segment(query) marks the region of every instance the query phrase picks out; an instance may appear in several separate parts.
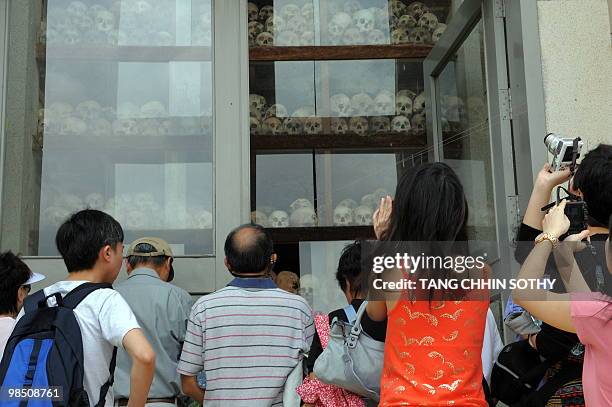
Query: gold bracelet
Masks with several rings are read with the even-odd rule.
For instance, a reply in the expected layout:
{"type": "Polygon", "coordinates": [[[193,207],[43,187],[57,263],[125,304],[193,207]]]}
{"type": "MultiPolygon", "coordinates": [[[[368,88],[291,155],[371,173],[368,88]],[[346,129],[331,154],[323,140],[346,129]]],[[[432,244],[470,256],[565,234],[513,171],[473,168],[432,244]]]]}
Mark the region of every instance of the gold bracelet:
{"type": "Polygon", "coordinates": [[[546,240],[550,242],[552,245],[553,249],[557,248],[559,245],[559,239],[556,237],[550,234],[546,233],[542,233],[535,239],[535,243],[536,245],[546,240]]]}

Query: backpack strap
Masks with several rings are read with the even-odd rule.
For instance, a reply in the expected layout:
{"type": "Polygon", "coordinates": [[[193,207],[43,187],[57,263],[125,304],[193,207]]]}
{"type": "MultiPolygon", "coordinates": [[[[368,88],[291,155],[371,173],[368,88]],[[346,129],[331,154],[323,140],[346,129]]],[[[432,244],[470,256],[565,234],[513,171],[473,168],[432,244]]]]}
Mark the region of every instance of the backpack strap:
{"type": "Polygon", "coordinates": [[[42,289],[26,297],[23,305],[24,313],[28,313],[36,311],[39,307],[39,304],[44,301],[46,297],[42,289]]]}
{"type": "Polygon", "coordinates": [[[105,407],[105,400],[108,390],[113,386],[114,382],[114,373],[116,365],[117,347],[114,347],[109,369],[110,374],[109,378],[105,384],[101,387],[100,391],[99,400],[96,407],[105,407]]]}
{"type": "Polygon", "coordinates": [[[343,308],[343,310],[346,316],[348,321],[350,325],[354,324],[354,323],[357,318],[357,314],[354,308],[351,304],[348,304],[347,306],[343,308]]]}
{"type": "Polygon", "coordinates": [[[66,295],[63,299],[63,306],[67,308],[72,309],[76,308],[86,297],[94,291],[99,289],[108,288],[112,289],[112,285],[108,283],[91,283],[87,282],[89,283],[84,283],[75,288],[66,295]]]}

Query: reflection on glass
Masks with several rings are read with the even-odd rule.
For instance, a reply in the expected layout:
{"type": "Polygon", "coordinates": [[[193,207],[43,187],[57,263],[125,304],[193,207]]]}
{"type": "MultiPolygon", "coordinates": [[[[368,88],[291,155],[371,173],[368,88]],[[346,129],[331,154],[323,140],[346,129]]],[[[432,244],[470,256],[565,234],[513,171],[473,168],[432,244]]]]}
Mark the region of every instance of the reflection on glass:
{"type": "Polygon", "coordinates": [[[319,219],[319,224],[323,226],[364,226],[371,225],[373,212],[378,206],[381,199],[388,195],[393,196],[398,177],[398,156],[394,153],[373,153],[369,154],[317,154],[316,159],[317,185],[317,196],[319,219]]]}
{"type": "Polygon", "coordinates": [[[470,209],[468,224],[471,228],[471,240],[491,240],[495,238],[495,220],[489,127],[488,118],[482,22],[472,32],[458,51],[453,61],[448,64],[437,80],[437,88],[439,104],[438,109],[441,113],[439,125],[443,133],[442,149],[444,161],[455,170],[462,181],[465,189],[470,209]]]}
{"type": "Polygon", "coordinates": [[[187,1],[177,0],[116,0],[112,1],[94,0],[71,1],[59,0],[48,0],[46,19],[43,24],[42,37],[49,45],[87,46],[91,45],[124,46],[162,46],[191,45],[210,46],[212,32],[211,5],[210,0],[187,1]]]}
{"type": "Polygon", "coordinates": [[[295,227],[308,227],[317,226],[318,222],[315,209],[312,155],[306,153],[302,154],[295,154],[266,154],[258,155],[256,159],[256,199],[252,219],[256,223],[272,228],[295,227]]]}
{"type": "Polygon", "coordinates": [[[445,29],[449,11],[449,4],[436,1],[370,0],[361,2],[354,0],[322,1],[304,0],[274,0],[271,5],[269,0],[255,0],[248,3],[248,16],[249,46],[254,47],[332,45],[336,46],[351,45],[370,45],[401,44],[424,45],[434,44],[438,41],[445,29]]]}
{"type": "Polygon", "coordinates": [[[104,1],[72,2],[49,0],[46,22],[46,42],[59,46],[46,50],[44,104],[39,113],[39,136],[43,143],[40,176],[40,232],[32,254],[57,255],[53,240],[57,228],[69,214],[84,208],[103,210],[118,219],[124,228],[127,242],[144,234],[159,236],[180,248],[180,253],[187,255],[212,254],[214,246],[213,238],[212,89],[212,62],[207,55],[199,55],[188,61],[175,57],[173,46],[191,46],[197,36],[210,29],[211,7],[209,0],[187,1],[174,0],[152,1],[104,1]],[[124,52],[102,52],[104,45],[163,46],[153,54],[142,48],[124,52]],[[74,34],[75,40],[66,41],[66,33],[74,34]],[[80,45],[74,51],[65,45],[80,45]]]}
{"type": "Polygon", "coordinates": [[[393,134],[421,139],[426,133],[424,112],[425,102],[422,81],[422,65],[418,62],[399,60],[384,59],[378,60],[320,61],[251,63],[250,125],[252,135],[315,135],[319,134],[342,135],[348,134],[363,136],[393,134]]]}

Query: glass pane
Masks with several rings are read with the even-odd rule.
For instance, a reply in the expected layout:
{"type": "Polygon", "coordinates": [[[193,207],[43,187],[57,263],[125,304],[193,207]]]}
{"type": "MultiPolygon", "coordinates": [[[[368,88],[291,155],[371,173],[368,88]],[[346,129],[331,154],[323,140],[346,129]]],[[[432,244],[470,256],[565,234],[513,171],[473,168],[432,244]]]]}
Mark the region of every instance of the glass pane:
{"type": "Polygon", "coordinates": [[[431,0],[420,2],[404,2],[400,0],[336,1],[301,0],[255,0],[248,3],[249,43],[251,47],[341,45],[434,45],[446,28],[450,1],[431,0]]]}
{"type": "Polygon", "coordinates": [[[441,113],[438,125],[442,131],[443,139],[441,146],[444,161],[454,168],[463,182],[466,192],[470,209],[468,224],[471,233],[470,240],[495,240],[495,217],[489,124],[487,105],[486,80],[482,21],[474,29],[453,58],[437,79],[438,109],[441,113]]]}
{"type": "MultiPolygon", "coordinates": [[[[73,1],[47,0],[47,7],[37,11],[42,17],[37,54],[38,76],[32,77],[40,90],[29,103],[37,106],[39,124],[35,154],[38,162],[6,163],[25,171],[32,171],[33,177],[7,181],[21,184],[30,196],[17,198],[5,195],[4,199],[22,205],[33,202],[36,221],[25,220],[18,213],[13,220],[25,223],[27,248],[21,251],[29,255],[58,255],[53,241],[58,225],[71,213],[87,207],[106,211],[121,222],[128,242],[144,235],[160,236],[170,242],[178,255],[213,254],[213,202],[212,65],[210,48],[200,45],[210,45],[211,21],[211,4],[208,0],[118,1],[73,1]],[[22,167],[39,165],[32,170],[22,167]]],[[[11,71],[27,68],[19,65],[23,61],[9,61],[11,71]]],[[[20,40],[10,28],[11,42],[20,40]]],[[[29,7],[18,2],[13,7],[29,7]]]]}

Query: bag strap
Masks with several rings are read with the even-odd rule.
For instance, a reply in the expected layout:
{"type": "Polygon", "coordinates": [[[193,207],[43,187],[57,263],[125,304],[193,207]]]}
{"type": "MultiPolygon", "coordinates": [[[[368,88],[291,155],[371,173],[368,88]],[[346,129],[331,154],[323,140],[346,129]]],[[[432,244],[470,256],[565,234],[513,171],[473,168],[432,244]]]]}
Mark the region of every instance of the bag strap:
{"type": "Polygon", "coordinates": [[[525,405],[534,406],[538,406],[545,405],[552,396],[565,384],[577,376],[581,378],[582,365],[576,364],[576,366],[564,364],[559,371],[546,381],[542,387],[527,396],[526,399],[521,400],[518,404],[514,404],[513,407],[524,407],[525,405]]]}
{"type": "Polygon", "coordinates": [[[91,283],[87,282],[89,283],[84,283],[78,286],[68,293],[63,299],[63,306],[67,308],[72,309],[76,308],[86,297],[94,291],[99,289],[108,288],[112,289],[112,285],[108,283],[91,283]]]}
{"type": "Polygon", "coordinates": [[[39,304],[43,302],[47,298],[45,295],[42,289],[26,297],[23,305],[24,313],[30,313],[35,311],[39,308],[39,304]]]}
{"type": "Polygon", "coordinates": [[[350,348],[354,348],[360,335],[362,331],[361,322],[363,316],[366,311],[366,308],[368,301],[364,301],[359,308],[357,312],[356,318],[352,327],[351,328],[349,335],[346,339],[346,346],[350,348]]]}
{"type": "Polygon", "coordinates": [[[348,304],[347,306],[343,308],[343,310],[346,316],[348,321],[350,324],[354,324],[355,321],[357,317],[357,314],[354,308],[351,304],[348,304]]]}
{"type": "Polygon", "coordinates": [[[105,399],[109,389],[113,386],[114,382],[114,373],[116,365],[117,347],[114,347],[109,369],[110,374],[109,378],[105,384],[101,387],[100,391],[99,400],[96,407],[105,407],[105,399]]]}

